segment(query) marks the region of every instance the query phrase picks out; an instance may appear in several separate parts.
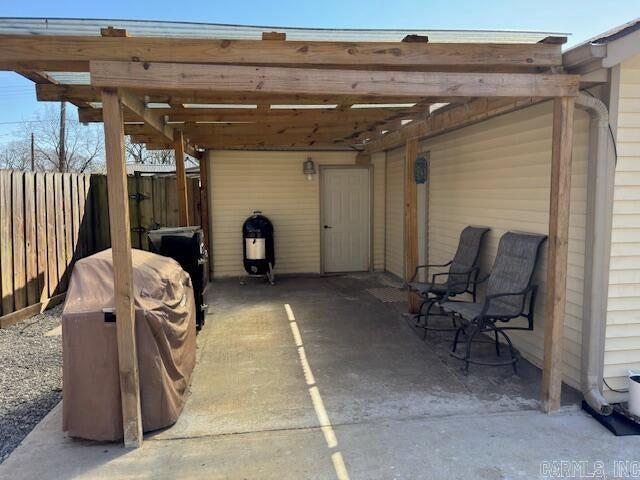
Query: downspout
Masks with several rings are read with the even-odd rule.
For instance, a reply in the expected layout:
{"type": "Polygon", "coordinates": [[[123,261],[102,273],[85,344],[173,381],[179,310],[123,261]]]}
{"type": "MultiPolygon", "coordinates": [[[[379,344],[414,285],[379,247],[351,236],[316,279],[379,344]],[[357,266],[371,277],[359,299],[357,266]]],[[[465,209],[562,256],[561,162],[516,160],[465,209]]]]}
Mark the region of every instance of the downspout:
{"type": "Polygon", "coordinates": [[[585,271],[583,311],[581,370],[581,388],[584,399],[595,411],[608,416],[614,411],[602,394],[608,292],[615,163],[615,158],[612,152],[609,128],[609,116],[607,106],[597,98],[580,93],[576,101],[576,106],[586,110],[590,116],[589,152],[587,182],[587,213],[585,239],[585,271]]]}

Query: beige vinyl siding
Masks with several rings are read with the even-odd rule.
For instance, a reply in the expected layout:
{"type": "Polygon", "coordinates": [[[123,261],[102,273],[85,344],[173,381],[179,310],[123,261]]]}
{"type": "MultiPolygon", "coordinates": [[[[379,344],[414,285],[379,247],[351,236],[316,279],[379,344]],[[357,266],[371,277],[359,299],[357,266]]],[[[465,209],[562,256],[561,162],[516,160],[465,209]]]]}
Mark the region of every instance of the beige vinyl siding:
{"type": "Polygon", "coordinates": [[[385,156],[384,151],[373,155],[371,161],[373,168],[373,193],[372,197],[373,205],[373,268],[377,271],[383,271],[385,268],[384,255],[385,257],[385,156]]]}
{"type": "MultiPolygon", "coordinates": [[[[209,153],[210,170],[209,168],[212,267],[215,277],[243,275],[241,227],[246,218],[255,210],[261,210],[274,224],[275,236],[276,273],[320,273],[320,210],[319,165],[341,165],[354,163],[355,153],[349,152],[276,152],[254,151],[214,151],[209,153]],[[308,156],[314,160],[318,173],[310,182],[302,172],[302,165],[308,156]]],[[[384,241],[382,230],[375,225],[373,230],[378,234],[373,239],[374,265],[383,265],[382,248],[384,241]]],[[[384,195],[384,191],[373,191],[374,222],[382,216],[383,196],[376,201],[376,195],[384,195]]],[[[384,183],[384,167],[378,159],[373,166],[374,185],[384,183]]]]}
{"type": "MultiPolygon", "coordinates": [[[[640,370],[640,54],[619,65],[619,84],[614,86],[613,91],[618,91],[618,98],[612,99],[612,103],[617,102],[617,117],[612,120],[617,125],[616,138],[618,156],[615,180],[613,215],[611,256],[604,366],[604,374],[608,384],[615,389],[627,388],[627,371],[631,369],[640,370]]],[[[611,392],[606,392],[613,399],[621,397],[611,392]]]]}
{"type": "Polygon", "coordinates": [[[385,201],[386,215],[385,270],[402,278],[404,273],[404,148],[399,148],[386,153],[386,197],[385,201]]]}
{"type": "MultiPolygon", "coordinates": [[[[501,235],[510,229],[546,234],[548,230],[552,111],[551,101],[496,118],[425,141],[420,149],[431,152],[429,188],[429,263],[443,263],[451,259],[456,249],[460,232],[466,225],[484,225],[491,228],[481,255],[481,268],[483,273],[488,272],[493,262],[501,235]]],[[[564,381],[578,387],[580,379],[580,358],[584,263],[584,242],[586,214],[586,184],[589,117],[584,111],[575,110],[569,253],[568,281],[563,362],[564,381]]],[[[543,349],[546,248],[545,244],[534,280],[540,287],[536,309],[534,332],[511,332],[512,339],[525,358],[540,366],[543,358],[543,349]]]]}

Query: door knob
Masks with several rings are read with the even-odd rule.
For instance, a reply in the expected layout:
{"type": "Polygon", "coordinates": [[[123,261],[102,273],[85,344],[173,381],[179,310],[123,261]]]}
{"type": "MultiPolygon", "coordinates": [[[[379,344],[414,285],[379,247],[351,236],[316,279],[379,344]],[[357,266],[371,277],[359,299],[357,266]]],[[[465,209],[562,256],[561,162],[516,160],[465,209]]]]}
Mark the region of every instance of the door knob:
{"type": "Polygon", "coordinates": [[[325,226],[324,224],[324,229],[329,229],[333,227],[326,225],[325,226]]]}

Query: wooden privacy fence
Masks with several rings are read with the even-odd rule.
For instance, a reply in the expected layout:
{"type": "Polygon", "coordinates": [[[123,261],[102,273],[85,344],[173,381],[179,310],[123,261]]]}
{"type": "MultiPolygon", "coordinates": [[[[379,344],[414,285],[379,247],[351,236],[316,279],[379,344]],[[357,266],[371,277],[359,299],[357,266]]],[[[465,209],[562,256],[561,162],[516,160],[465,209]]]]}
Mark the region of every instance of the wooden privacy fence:
{"type": "MultiPolygon", "coordinates": [[[[134,175],[128,177],[128,183],[130,222],[132,233],[132,248],[149,249],[146,234],[148,230],[166,226],[175,226],[179,225],[176,183],[176,176],[150,176],[134,175]]],[[[105,175],[92,175],[91,181],[92,200],[98,205],[107,207],[98,209],[95,213],[94,226],[94,251],[99,251],[110,247],[109,218],[107,192],[107,180],[105,175]]],[[[190,224],[195,225],[201,225],[201,196],[199,178],[188,177],[187,182],[188,205],[190,224]]]]}
{"type": "MultiPolygon", "coordinates": [[[[78,259],[110,247],[109,217],[106,176],[69,173],[0,170],[0,290],[2,297],[0,305],[0,327],[4,327],[38,312],[64,299],[74,262],[78,259]]],[[[148,245],[145,234],[148,229],[178,224],[175,176],[154,177],[130,176],[128,180],[130,199],[130,214],[133,247],[147,249],[148,245]]],[[[190,218],[192,224],[200,224],[201,196],[198,178],[189,178],[188,183],[190,218]]]]}

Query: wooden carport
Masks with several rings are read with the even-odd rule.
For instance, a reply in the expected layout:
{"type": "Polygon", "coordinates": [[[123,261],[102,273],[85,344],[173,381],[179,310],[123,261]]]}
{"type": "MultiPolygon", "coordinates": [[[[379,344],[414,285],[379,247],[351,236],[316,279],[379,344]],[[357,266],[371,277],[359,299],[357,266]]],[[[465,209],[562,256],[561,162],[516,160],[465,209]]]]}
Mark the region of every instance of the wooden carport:
{"type": "Polygon", "coordinates": [[[405,170],[405,271],[413,271],[418,258],[415,184],[411,178],[419,140],[547,99],[554,99],[548,267],[542,401],[546,412],[554,412],[560,406],[562,341],[565,304],[573,111],[580,77],[563,73],[560,47],[564,38],[551,37],[537,43],[429,43],[426,37],[408,36],[401,42],[288,41],[283,33],[265,32],[262,40],[244,40],[144,37],[129,36],[124,29],[104,28],[99,36],[0,35],[0,69],[15,71],[35,81],[38,100],[69,101],[78,106],[82,122],[104,121],[106,155],[116,291],[116,310],[125,446],[140,446],[142,439],[137,363],[134,333],[132,269],[124,149],[125,134],[151,148],[175,148],[176,156],[181,224],[188,224],[184,164],[185,152],[200,159],[202,180],[206,186],[206,149],[358,149],[358,163],[368,163],[370,154],[404,145],[406,149],[405,170]],[[61,84],[46,72],[89,72],[90,84],[61,84]],[[449,104],[436,110],[429,107],[434,104],[449,104]]]}

